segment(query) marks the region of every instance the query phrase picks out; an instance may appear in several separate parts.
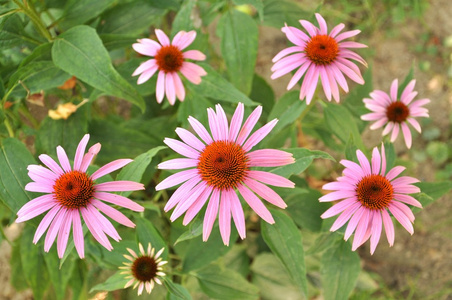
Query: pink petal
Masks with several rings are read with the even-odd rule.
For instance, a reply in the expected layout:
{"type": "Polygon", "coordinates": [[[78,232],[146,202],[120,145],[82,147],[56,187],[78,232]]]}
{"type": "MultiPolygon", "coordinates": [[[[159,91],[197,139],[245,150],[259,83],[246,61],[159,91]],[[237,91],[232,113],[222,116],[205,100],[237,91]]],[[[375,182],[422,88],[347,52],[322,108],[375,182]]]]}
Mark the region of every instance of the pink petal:
{"type": "Polygon", "coordinates": [[[18,217],[15,222],[18,223],[29,220],[49,210],[59,203],[54,199],[52,195],[47,194],[34,199],[23,206],[17,213],[18,217]]]}
{"type": "Polygon", "coordinates": [[[34,192],[49,193],[53,193],[54,189],[50,184],[46,185],[42,184],[43,183],[30,182],[25,186],[25,190],[28,191],[34,192]]]}
{"type": "Polygon", "coordinates": [[[357,227],[361,219],[366,211],[368,211],[368,209],[362,206],[352,215],[354,216],[351,217],[345,232],[344,237],[345,240],[348,240],[353,233],[357,227]]]}
{"type": "Polygon", "coordinates": [[[343,40],[354,36],[360,33],[362,31],[358,30],[353,30],[351,31],[347,31],[342,33],[335,37],[336,42],[339,42],[343,40]]]}
{"type": "MultiPolygon", "coordinates": [[[[91,202],[93,206],[100,210],[102,212],[106,215],[120,224],[121,224],[127,227],[134,228],[135,228],[135,224],[132,221],[119,211],[109,206],[98,200],[94,199],[91,202]]],[[[142,211],[145,209],[141,210],[142,211]]]]}
{"type": "Polygon", "coordinates": [[[279,175],[263,171],[254,170],[250,170],[246,173],[248,178],[254,179],[266,184],[281,187],[294,188],[295,184],[291,181],[279,175]]]}
{"type": "Polygon", "coordinates": [[[202,61],[206,59],[206,56],[201,52],[197,50],[190,50],[183,53],[183,57],[186,59],[190,59],[200,61],[202,61]]]}
{"type": "Polygon", "coordinates": [[[415,129],[417,131],[420,133],[421,133],[421,127],[417,120],[416,120],[413,118],[408,118],[407,120],[415,129]]]}
{"type": "Polygon", "coordinates": [[[355,203],[356,203],[356,200],[352,198],[350,198],[339,202],[331,207],[322,214],[321,217],[323,219],[329,218],[338,214],[342,212],[350,207],[355,203]]]}
{"type": "Polygon", "coordinates": [[[231,210],[233,219],[238,232],[242,240],[246,237],[246,233],[245,220],[243,209],[239,199],[235,191],[231,189],[230,189],[225,191],[222,193],[227,193],[229,194],[229,198],[231,202],[231,210]]]}
{"type": "Polygon", "coordinates": [[[157,80],[156,91],[156,98],[158,103],[160,103],[162,102],[165,95],[165,73],[164,71],[160,71],[158,74],[157,80]]]}
{"type": "Polygon", "coordinates": [[[181,142],[177,140],[169,138],[164,138],[164,143],[170,147],[173,150],[183,156],[194,159],[198,159],[201,153],[182,142],[181,142]]]}
{"type": "Polygon", "coordinates": [[[200,84],[201,82],[201,76],[203,76],[207,75],[206,71],[201,67],[193,63],[189,62],[184,62],[180,70],[181,73],[191,82],[195,84],[200,84]]]}
{"type": "Polygon", "coordinates": [[[412,225],[409,219],[404,213],[391,203],[388,208],[393,215],[404,228],[412,235],[414,232],[414,230],[412,225]]]}
{"type": "Polygon", "coordinates": [[[91,175],[91,179],[94,180],[106,175],[121,168],[133,161],[132,159],[118,159],[103,166],[96,171],[91,175]]]}
{"type": "Polygon", "coordinates": [[[309,34],[312,38],[313,37],[319,33],[317,33],[318,29],[318,28],[313,25],[313,24],[308,21],[304,20],[299,20],[300,23],[309,34]]]}
{"type": "Polygon", "coordinates": [[[333,224],[330,230],[332,232],[337,230],[343,226],[361,206],[361,202],[357,201],[356,202],[346,209],[344,211],[336,220],[333,224]]]}
{"type": "Polygon", "coordinates": [[[36,231],[34,236],[33,243],[36,244],[47,229],[55,216],[60,210],[62,207],[59,205],[55,205],[44,217],[40,223],[36,231]]]}
{"type": "Polygon", "coordinates": [[[173,76],[174,85],[177,98],[181,101],[184,101],[185,97],[185,89],[181,80],[180,76],[176,73],[174,73],[173,76]]]}
{"type": "Polygon", "coordinates": [[[102,230],[97,221],[96,217],[92,215],[90,211],[88,211],[85,207],[81,207],[80,211],[85,222],[89,230],[97,241],[108,250],[111,251],[113,248],[110,242],[105,234],[102,230]]]}
{"type": "Polygon", "coordinates": [[[357,150],[356,152],[358,160],[362,168],[364,175],[366,176],[371,174],[371,169],[370,164],[368,160],[364,154],[363,154],[361,150],[357,150]]]}
{"type": "Polygon", "coordinates": [[[89,134],[86,134],[82,139],[79,144],[77,148],[74,160],[74,165],[73,169],[79,171],[82,163],[83,158],[87,144],[89,140],[90,136],[89,134]]]}
{"type": "Polygon", "coordinates": [[[390,121],[385,127],[382,133],[383,136],[388,134],[393,128],[395,124],[394,122],[390,121]]]}
{"type": "Polygon", "coordinates": [[[208,186],[201,194],[193,204],[194,205],[190,206],[186,213],[183,221],[183,225],[185,226],[190,222],[191,222],[196,215],[197,215],[208,199],[214,187],[208,186]]]}
{"type": "Polygon", "coordinates": [[[213,141],[210,135],[202,124],[196,119],[190,116],[188,119],[188,120],[190,124],[193,129],[203,141],[207,144],[209,144],[213,142],[213,141]]]}
{"type": "Polygon", "coordinates": [[[381,158],[382,156],[381,163],[381,170],[380,175],[385,176],[386,168],[386,155],[384,145],[382,142],[381,149],[381,158]]]}
{"type": "Polygon", "coordinates": [[[122,239],[121,238],[116,230],[110,221],[105,217],[92,205],[87,205],[86,209],[87,208],[95,219],[95,221],[101,230],[116,241],[118,242],[122,239]]]}
{"type": "Polygon", "coordinates": [[[372,157],[371,162],[372,160],[372,174],[379,174],[381,165],[381,157],[377,147],[376,146],[373,150],[372,157]]]}
{"type": "Polygon", "coordinates": [[[207,187],[207,183],[203,181],[201,181],[197,186],[193,188],[191,192],[188,196],[186,200],[179,202],[172,214],[170,218],[171,221],[173,222],[189,209],[191,207],[201,194],[207,187]]]}
{"type": "Polygon", "coordinates": [[[354,190],[338,190],[340,191],[335,191],[327,194],[319,198],[319,201],[322,202],[329,202],[356,196],[356,191],[354,190]]]}
{"type": "Polygon", "coordinates": [[[371,229],[372,235],[371,233],[370,249],[370,253],[373,254],[374,253],[380,239],[382,228],[382,219],[380,211],[374,211],[373,213],[371,229]]]}
{"type": "Polygon", "coordinates": [[[367,45],[360,43],[349,41],[347,42],[341,42],[339,45],[340,48],[367,48],[367,45]]]}
{"type": "Polygon", "coordinates": [[[269,211],[262,202],[256,195],[243,185],[239,184],[237,187],[240,193],[248,204],[261,218],[267,222],[267,223],[272,224],[274,223],[274,219],[269,211]]]}
{"type": "Polygon", "coordinates": [[[243,146],[243,150],[247,152],[249,151],[256,145],[264,138],[268,135],[277,123],[279,121],[276,119],[274,119],[262,127],[255,131],[245,143],[243,146]]]}
{"type": "Polygon", "coordinates": [[[415,218],[414,214],[413,213],[409,207],[402,203],[397,201],[391,201],[390,205],[391,205],[399,209],[410,221],[410,222],[414,222],[415,218]]]}
{"type": "MultiPolygon", "coordinates": [[[[357,178],[360,178],[365,176],[364,170],[361,166],[356,163],[352,161],[346,160],[341,160],[340,163],[355,174],[357,178]]],[[[370,165],[369,168],[370,170],[370,165]]]]}
{"type": "Polygon", "coordinates": [[[57,179],[58,179],[59,175],[56,174],[48,169],[38,165],[30,165],[26,168],[29,170],[29,175],[32,174],[46,179],[53,182],[57,179]]]}
{"type": "Polygon", "coordinates": [[[77,209],[69,211],[70,215],[72,215],[73,229],[73,238],[75,246],[80,258],[84,258],[84,240],[83,231],[80,218],[80,214],[78,210],[77,209]]]}
{"type": "Polygon", "coordinates": [[[323,89],[325,94],[329,102],[330,100],[331,102],[331,89],[329,79],[329,77],[326,71],[324,66],[319,66],[321,82],[323,87],[323,89]]]}
{"type": "Polygon", "coordinates": [[[390,246],[393,246],[394,242],[394,238],[395,234],[394,230],[394,226],[390,216],[386,209],[382,209],[384,210],[381,210],[383,222],[385,229],[386,234],[388,242],[390,246]]]}
{"type": "Polygon", "coordinates": [[[272,62],[276,62],[285,56],[289,54],[295,53],[296,52],[300,52],[304,51],[304,48],[299,46],[293,46],[286,48],[280,51],[272,60],[272,62]]]}
{"type": "Polygon", "coordinates": [[[64,149],[60,146],[58,146],[57,149],[57,153],[58,159],[65,172],[69,172],[72,170],[70,165],[68,157],[64,149]]]}
{"type": "Polygon", "coordinates": [[[227,140],[229,135],[228,130],[228,121],[225,113],[221,105],[218,104],[214,107],[216,108],[216,112],[217,120],[218,124],[217,124],[219,131],[219,135],[221,140],[227,140]]]}
{"type": "Polygon", "coordinates": [[[70,210],[68,213],[66,217],[63,221],[63,223],[58,233],[57,246],[58,257],[61,259],[64,255],[68,241],[69,236],[71,228],[72,219],[70,210]]]}
{"type": "Polygon", "coordinates": [[[164,208],[165,213],[166,212],[170,210],[183,199],[186,199],[186,196],[191,193],[192,188],[196,185],[202,180],[200,176],[201,175],[195,175],[195,176],[184,183],[174,192],[168,201],[164,208]]]}
{"type": "Polygon", "coordinates": [[[175,104],[176,96],[175,87],[173,78],[173,74],[172,72],[168,72],[167,74],[166,72],[165,88],[166,94],[170,104],[173,105],[175,104]]]}
{"type": "Polygon", "coordinates": [[[149,69],[144,71],[139,77],[137,81],[138,86],[139,85],[144,83],[150,79],[156,72],[158,69],[158,65],[155,64],[152,68],[149,69]]]}
{"type": "Polygon", "coordinates": [[[158,184],[155,188],[158,192],[158,190],[166,189],[173,186],[177,185],[190,179],[194,177],[198,174],[198,170],[196,169],[188,169],[190,170],[185,170],[174,174],[168,177],[158,184]]]}
{"type": "Polygon", "coordinates": [[[50,226],[45,239],[44,248],[45,252],[49,251],[53,243],[54,242],[59,230],[61,229],[62,223],[67,213],[67,209],[63,208],[57,214],[50,225],[50,226]]]}
{"type": "Polygon", "coordinates": [[[385,125],[388,121],[389,120],[385,117],[381,119],[374,123],[370,126],[370,129],[373,130],[380,128],[385,125]]]}
{"type": "Polygon", "coordinates": [[[390,140],[392,142],[394,142],[396,139],[398,135],[400,127],[398,123],[394,123],[394,125],[390,140]]]}
{"type": "Polygon", "coordinates": [[[291,89],[301,78],[312,63],[310,62],[306,62],[308,63],[303,64],[295,73],[291,79],[287,87],[287,90],[291,89]]]}
{"type": "Polygon", "coordinates": [[[159,169],[183,169],[187,168],[196,167],[198,164],[198,160],[186,158],[175,158],[177,159],[173,159],[160,163],[158,166],[159,169]]]}
{"type": "Polygon", "coordinates": [[[230,128],[229,133],[229,141],[235,142],[236,139],[243,121],[244,111],[244,107],[243,103],[238,103],[237,107],[231,120],[230,128]]]}
{"type": "Polygon", "coordinates": [[[325,20],[320,14],[316,13],[315,16],[318,22],[320,29],[320,34],[323,35],[327,35],[328,33],[327,29],[327,25],[325,21],[325,20]]]}
{"type": "Polygon", "coordinates": [[[96,144],[92,146],[84,156],[82,161],[81,166],[79,171],[87,173],[86,172],[95,155],[97,155],[99,152],[101,148],[101,144],[100,143],[96,143],[96,144]]]}
{"type": "Polygon", "coordinates": [[[95,185],[95,191],[98,192],[102,191],[111,192],[132,191],[140,190],[144,190],[144,185],[140,183],[129,181],[110,181],[112,182],[108,182],[100,183],[95,185]]]}
{"type": "MultiPolygon", "coordinates": [[[[132,76],[136,76],[140,74],[150,70],[155,69],[154,72],[154,74],[156,69],[157,71],[158,67],[155,59],[150,59],[140,64],[138,68],[132,73],[132,76]]],[[[149,77],[150,79],[150,76],[149,77]]]]}
{"type": "Polygon", "coordinates": [[[207,207],[203,223],[203,241],[207,241],[208,237],[209,237],[214,223],[216,219],[218,213],[219,199],[220,194],[219,190],[215,189],[214,189],[207,207]]]}
{"type": "Polygon", "coordinates": [[[260,167],[270,167],[281,166],[294,163],[295,161],[291,153],[279,150],[273,149],[260,149],[248,153],[248,166],[253,167],[253,166],[260,167]]]}
{"type": "Polygon", "coordinates": [[[343,23],[339,23],[341,24],[336,25],[331,31],[329,35],[331,37],[335,38],[337,34],[345,28],[345,25],[343,23]]]}
{"type": "Polygon", "coordinates": [[[261,197],[274,205],[284,209],[284,208],[288,207],[284,201],[277,193],[267,186],[257,181],[247,178],[245,178],[244,182],[248,187],[250,189],[255,193],[261,197]]]}
{"type": "Polygon", "coordinates": [[[390,96],[393,101],[396,101],[398,98],[398,81],[396,78],[392,83],[390,89],[390,96]]]}
{"type": "Polygon", "coordinates": [[[52,171],[56,174],[58,175],[62,175],[64,172],[62,168],[49,156],[45,154],[41,154],[39,157],[40,160],[52,171]]]}
{"type": "Polygon", "coordinates": [[[197,34],[196,31],[192,30],[193,31],[185,32],[179,32],[174,38],[172,43],[176,46],[181,50],[182,50],[189,46],[195,39],[197,34]],[[179,34],[179,38],[178,36],[179,34]]]}
{"type": "Polygon", "coordinates": [[[386,174],[385,178],[391,181],[407,168],[401,166],[397,166],[393,168],[386,174]]]}
{"type": "Polygon", "coordinates": [[[218,125],[216,114],[212,108],[208,108],[207,110],[208,114],[208,120],[211,133],[214,140],[217,141],[221,140],[218,125]]]}
{"type": "Polygon", "coordinates": [[[155,33],[159,41],[162,46],[168,46],[170,45],[170,41],[168,37],[163,31],[159,29],[155,29],[155,33]]]}
{"type": "Polygon", "coordinates": [[[366,209],[363,214],[363,215],[360,219],[357,227],[353,241],[352,247],[352,251],[354,251],[366,240],[364,240],[369,224],[369,220],[371,212],[370,210],[366,209]]]}
{"type": "Polygon", "coordinates": [[[242,145],[248,137],[250,133],[253,129],[261,115],[262,111],[262,106],[257,106],[254,110],[249,116],[242,127],[238,135],[238,137],[236,141],[237,144],[242,145]]]}
{"type": "Polygon", "coordinates": [[[422,204],[411,196],[403,194],[400,194],[394,193],[393,196],[395,200],[399,201],[412,205],[416,207],[422,208],[422,204]]]}
{"type": "Polygon", "coordinates": [[[412,138],[410,130],[408,127],[409,126],[405,123],[401,123],[401,126],[402,130],[406,145],[408,149],[411,148],[412,140],[412,138]]]}
{"type": "Polygon", "coordinates": [[[144,38],[146,39],[141,39],[137,41],[140,43],[134,43],[132,46],[135,51],[143,55],[150,56],[155,56],[160,48],[161,50],[161,45],[155,41],[150,39],[144,38]]]}
{"type": "Polygon", "coordinates": [[[296,28],[291,26],[287,26],[287,24],[284,25],[286,26],[282,28],[281,31],[286,34],[286,35],[290,42],[291,42],[296,45],[300,48],[304,47],[309,38],[305,33],[300,30],[296,28]]]}
{"type": "Polygon", "coordinates": [[[231,229],[231,207],[229,195],[230,194],[222,192],[220,200],[219,217],[219,226],[221,235],[223,242],[226,246],[229,246],[229,242],[231,229]]]}
{"type": "Polygon", "coordinates": [[[107,202],[126,208],[135,211],[140,212],[144,211],[144,207],[125,197],[120,195],[102,192],[98,192],[96,191],[93,195],[94,198],[107,202]]]}

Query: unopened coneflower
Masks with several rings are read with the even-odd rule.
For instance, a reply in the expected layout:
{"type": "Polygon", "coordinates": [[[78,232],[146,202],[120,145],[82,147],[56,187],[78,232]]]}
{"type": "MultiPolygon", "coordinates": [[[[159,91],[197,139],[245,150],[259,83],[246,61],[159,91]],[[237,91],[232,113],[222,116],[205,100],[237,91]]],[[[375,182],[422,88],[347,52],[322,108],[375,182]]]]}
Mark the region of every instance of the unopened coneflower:
{"type": "Polygon", "coordinates": [[[406,176],[398,177],[405,168],[401,166],[397,166],[386,172],[386,158],[383,144],[380,153],[376,146],[373,150],[371,163],[359,149],[356,153],[360,164],[347,160],[339,162],[346,167],[343,171],[343,176],[338,178],[336,182],[327,183],[323,186],[324,190],[334,191],[322,197],[318,201],[325,202],[341,200],[320,216],[324,219],[340,214],[329,231],[336,231],[348,221],[344,239],[348,240],[355,231],[352,247],[353,252],[370,238],[370,252],[373,254],[380,239],[383,223],[389,245],[392,246],[394,242],[394,226],[389,211],[396,219],[410,234],[415,233],[412,224],[415,218],[411,210],[406,204],[422,208],[422,204],[408,194],[419,193],[420,189],[412,184],[420,181],[414,178],[406,176]]]}
{"type": "Polygon", "coordinates": [[[162,266],[167,263],[167,261],[163,261],[161,255],[165,248],[160,249],[156,254],[154,249],[149,242],[146,252],[141,243],[139,243],[139,251],[138,256],[134,250],[127,248],[130,255],[125,254],[124,257],[131,262],[124,262],[124,266],[118,267],[123,270],[120,274],[126,274],[126,279],[129,279],[124,288],[127,288],[133,285],[133,289],[138,288],[138,295],[141,295],[145,288],[149,295],[152,291],[156,283],[160,285],[163,284],[159,278],[166,276],[163,270],[162,266]]]}
{"type": "Polygon", "coordinates": [[[359,69],[352,60],[354,60],[366,66],[367,64],[362,57],[349,49],[356,48],[363,48],[368,46],[363,44],[351,41],[343,41],[346,39],[355,36],[360,33],[360,30],[341,32],[346,25],[342,24],[335,26],[328,34],[327,25],[324,19],[319,13],[314,14],[319,24],[319,28],[315,26],[310,22],[305,20],[300,20],[300,22],[308,34],[295,27],[285,25],[282,30],[290,41],[295,45],[280,51],[273,59],[274,64],[271,70],[274,72],[271,76],[272,80],[278,78],[296,69],[297,69],[286,89],[290,89],[303,77],[300,93],[300,100],[306,99],[308,105],[311,101],[320,78],[326,97],[330,102],[332,96],[338,103],[340,99],[338,84],[347,94],[349,90],[344,74],[348,77],[359,84],[365,84],[359,69]]]}
{"type": "Polygon", "coordinates": [[[25,204],[17,213],[16,223],[26,221],[47,212],[38,227],[34,236],[33,243],[37,243],[47,229],[44,246],[44,250],[48,252],[57,237],[57,247],[58,255],[61,259],[64,254],[72,227],[73,237],[75,247],[80,257],[84,259],[84,237],[82,227],[81,216],[85,222],[89,230],[97,241],[108,250],[113,249],[107,235],[117,241],[121,239],[118,233],[112,224],[103,214],[123,225],[129,227],[135,227],[134,223],[118,210],[104,203],[106,202],[137,211],[145,211],[142,206],[127,198],[110,192],[144,190],[143,184],[130,181],[115,181],[96,183],[97,179],[121,168],[130,163],[132,159],[119,159],[109,163],[100,168],[91,175],[87,173],[87,169],[95,155],[100,151],[101,147],[99,143],[92,146],[85,155],[85,150],[90,136],[86,134],[80,142],[77,148],[72,168],[65,150],[61,146],[57,146],[57,154],[60,164],[46,154],[42,154],[38,157],[46,167],[35,165],[28,165],[28,175],[33,181],[25,185],[25,190],[33,192],[46,193],[25,204]]]}
{"type": "Polygon", "coordinates": [[[252,209],[265,221],[272,224],[274,220],[271,214],[258,196],[278,207],[285,208],[286,204],[278,194],[266,185],[294,188],[294,183],[283,177],[272,173],[259,170],[252,170],[253,167],[274,167],[292,164],[294,160],[292,154],[284,151],[272,149],[262,149],[251,151],[273,128],[278,120],[274,119],[251,134],[262,112],[262,107],[258,106],[242,125],[244,114],[244,105],[239,103],[229,126],[226,115],[220,104],[216,105],[216,112],[212,108],[208,108],[208,118],[211,135],[200,122],[193,117],[189,117],[188,121],[200,139],[189,131],[178,127],[176,132],[183,142],[168,138],[163,140],[169,147],[187,158],[178,158],[166,161],[157,166],[161,169],[186,169],[170,176],[156,186],[156,190],[161,190],[183,183],[173,194],[163,210],[168,211],[176,207],[171,216],[172,222],[185,213],[183,224],[187,225],[199,212],[206,202],[208,202],[203,225],[203,240],[207,241],[218,214],[220,231],[224,244],[229,245],[231,221],[231,214],[241,239],[245,238],[245,219],[242,205],[236,192],[237,190],[252,209]]]}
{"type": "Polygon", "coordinates": [[[380,90],[376,90],[370,93],[371,99],[365,98],[363,101],[368,109],[373,112],[361,116],[361,120],[372,121],[376,121],[369,128],[373,130],[385,126],[382,134],[387,135],[392,131],[390,139],[391,143],[395,141],[400,131],[402,132],[407,148],[410,148],[412,144],[412,136],[408,124],[411,124],[420,134],[421,128],[419,122],[414,118],[419,117],[429,117],[428,109],[423,107],[426,104],[430,103],[430,100],[425,98],[417,100],[413,102],[418,93],[414,90],[415,80],[410,81],[401,94],[400,100],[398,96],[398,80],[396,79],[391,83],[390,95],[380,90]]]}
{"type": "Polygon", "coordinates": [[[205,55],[201,52],[197,50],[189,50],[184,52],[182,51],[193,42],[196,36],[196,31],[188,31],[190,32],[181,31],[176,34],[171,42],[167,35],[162,30],[156,29],[155,33],[159,42],[147,38],[138,40],[138,42],[132,45],[134,50],[140,54],[153,57],[140,65],[131,76],[141,75],[136,83],[141,84],[149,80],[158,70],[156,92],[157,103],[161,103],[165,95],[168,99],[170,104],[174,106],[176,97],[182,102],[185,98],[185,89],[179,75],[179,72],[187,78],[192,83],[197,84],[201,84],[201,76],[206,75],[205,69],[191,62],[187,61],[187,59],[199,61],[205,60],[205,55]]]}

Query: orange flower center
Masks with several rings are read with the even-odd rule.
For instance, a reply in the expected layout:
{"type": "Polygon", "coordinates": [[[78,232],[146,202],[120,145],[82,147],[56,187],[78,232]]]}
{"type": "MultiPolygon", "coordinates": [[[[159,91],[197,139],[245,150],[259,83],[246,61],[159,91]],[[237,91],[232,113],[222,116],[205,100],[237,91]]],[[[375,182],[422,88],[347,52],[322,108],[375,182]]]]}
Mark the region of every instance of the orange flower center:
{"type": "Polygon", "coordinates": [[[166,73],[179,71],[184,61],[183,54],[179,48],[173,45],[167,46],[162,46],[160,50],[156,53],[155,57],[158,68],[166,73]]]}
{"type": "Polygon", "coordinates": [[[206,146],[206,147],[201,154],[198,165],[198,169],[202,179],[210,185],[218,189],[223,190],[236,187],[244,178],[248,169],[246,152],[242,148],[241,146],[233,142],[227,141],[216,141],[206,146]]]}
{"type": "Polygon", "coordinates": [[[133,276],[138,280],[142,282],[145,282],[150,281],[153,279],[157,276],[157,271],[158,267],[156,262],[153,257],[146,256],[142,256],[137,258],[136,258],[132,265],[132,268],[131,268],[133,276]]]}
{"type": "Polygon", "coordinates": [[[371,174],[373,175],[368,175],[361,179],[357,186],[356,190],[358,199],[362,205],[370,209],[376,210],[380,210],[387,207],[393,198],[393,187],[389,180],[385,177],[381,175],[377,174],[371,174]]]}
{"type": "Polygon", "coordinates": [[[85,207],[89,202],[92,198],[94,193],[94,183],[89,177],[86,173],[80,172],[75,170],[70,172],[62,174],[56,181],[53,187],[56,199],[60,202],[60,204],[67,208],[74,209],[85,207]]]}
{"type": "Polygon", "coordinates": [[[407,118],[409,115],[409,111],[410,113],[408,106],[403,103],[399,101],[395,101],[390,104],[387,108],[386,113],[388,119],[393,122],[400,123],[404,122],[407,118]]]}
{"type": "Polygon", "coordinates": [[[308,58],[317,65],[328,65],[332,63],[336,58],[338,56],[339,50],[338,44],[335,39],[327,35],[316,35],[308,42],[305,48],[305,52],[308,58]]]}

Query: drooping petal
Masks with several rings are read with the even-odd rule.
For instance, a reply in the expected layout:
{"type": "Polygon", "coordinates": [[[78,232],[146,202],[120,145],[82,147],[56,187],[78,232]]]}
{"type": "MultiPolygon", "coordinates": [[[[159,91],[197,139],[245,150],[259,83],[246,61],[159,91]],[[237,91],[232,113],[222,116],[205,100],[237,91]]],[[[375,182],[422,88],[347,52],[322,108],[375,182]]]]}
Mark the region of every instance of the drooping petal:
{"type": "Polygon", "coordinates": [[[267,223],[272,224],[274,223],[274,219],[269,211],[258,197],[252,192],[249,189],[242,185],[238,185],[237,187],[240,193],[248,204],[261,218],[267,222],[267,223]]]}
{"type": "Polygon", "coordinates": [[[91,175],[91,179],[94,180],[106,175],[121,168],[133,161],[132,159],[118,159],[103,166],[96,171],[91,175]]]}
{"type": "Polygon", "coordinates": [[[209,203],[207,207],[203,223],[203,241],[207,241],[207,240],[210,235],[212,228],[217,216],[218,212],[220,194],[219,190],[215,189],[214,189],[211,196],[209,203]]]}

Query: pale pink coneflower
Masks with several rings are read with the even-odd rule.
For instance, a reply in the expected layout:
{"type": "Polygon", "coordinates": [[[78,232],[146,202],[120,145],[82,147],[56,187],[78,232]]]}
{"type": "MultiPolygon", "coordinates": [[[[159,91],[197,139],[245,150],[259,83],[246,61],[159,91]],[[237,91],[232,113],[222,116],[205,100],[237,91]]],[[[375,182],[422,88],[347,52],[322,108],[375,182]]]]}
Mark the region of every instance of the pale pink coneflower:
{"type": "Polygon", "coordinates": [[[327,25],[324,19],[320,14],[316,13],[315,15],[320,27],[320,29],[308,21],[304,20],[300,20],[301,24],[308,33],[308,34],[294,27],[285,25],[282,30],[290,41],[295,45],[280,51],[273,59],[274,64],[271,70],[274,72],[271,76],[272,80],[278,78],[298,68],[289,83],[287,89],[291,89],[304,75],[299,96],[302,101],[306,97],[307,105],[311,102],[320,76],[324,92],[328,100],[331,101],[331,95],[339,103],[340,97],[338,85],[348,94],[349,89],[344,74],[352,80],[360,84],[365,84],[359,69],[351,60],[354,60],[366,66],[368,65],[363,58],[349,49],[351,48],[363,48],[368,46],[363,44],[351,41],[342,41],[360,33],[360,30],[347,31],[339,33],[344,29],[345,25],[341,23],[333,28],[328,35],[327,25]]]}
{"type": "Polygon", "coordinates": [[[133,49],[137,52],[143,55],[154,57],[141,64],[134,72],[132,76],[140,75],[136,84],[141,84],[147,81],[158,71],[156,90],[157,103],[162,103],[165,93],[171,105],[175,104],[176,97],[182,102],[185,98],[185,89],[178,72],[182,73],[190,82],[197,84],[201,84],[201,77],[207,74],[203,68],[191,62],[188,62],[187,59],[202,61],[206,58],[204,54],[197,50],[190,50],[181,52],[192,43],[196,36],[196,31],[188,31],[190,32],[181,31],[176,34],[171,42],[166,34],[162,30],[156,29],[155,33],[159,42],[147,38],[136,40],[139,42],[132,45],[133,49]]]}
{"type": "Polygon", "coordinates": [[[353,252],[370,238],[370,251],[373,255],[380,238],[383,223],[389,245],[392,246],[394,242],[394,227],[389,211],[396,219],[410,234],[415,233],[412,224],[415,218],[411,210],[405,203],[422,208],[422,204],[407,194],[417,193],[421,190],[412,184],[420,181],[412,177],[404,176],[396,178],[405,168],[401,166],[396,166],[386,173],[386,158],[383,144],[380,153],[376,146],[373,150],[371,163],[360,150],[356,152],[359,164],[348,160],[341,160],[340,163],[345,166],[342,177],[337,178],[336,182],[327,183],[323,186],[324,190],[334,191],[321,197],[319,202],[325,202],[341,200],[322,214],[320,218],[328,218],[340,214],[329,231],[336,231],[348,221],[344,239],[347,240],[355,232],[352,248],[353,252]]]}
{"type": "Polygon", "coordinates": [[[401,130],[407,147],[410,148],[412,144],[412,136],[409,128],[408,123],[416,129],[420,133],[422,128],[415,117],[429,117],[428,110],[422,106],[428,104],[431,100],[424,98],[412,102],[418,93],[414,90],[415,80],[410,81],[403,91],[399,101],[398,94],[398,80],[396,79],[392,82],[389,95],[381,90],[376,90],[370,93],[371,99],[365,98],[363,101],[368,109],[373,112],[361,116],[361,119],[367,121],[376,121],[370,127],[371,130],[377,129],[386,125],[381,135],[387,135],[392,131],[390,141],[394,142],[401,130]]]}
{"type": "Polygon", "coordinates": [[[165,248],[160,249],[156,254],[154,249],[149,242],[146,252],[141,243],[139,243],[139,251],[138,256],[134,250],[127,248],[128,251],[131,255],[126,254],[123,256],[131,262],[123,262],[124,266],[118,268],[125,271],[120,272],[128,276],[124,277],[129,280],[126,284],[124,288],[127,288],[133,285],[133,289],[137,288],[138,295],[141,295],[144,289],[145,289],[149,295],[152,291],[156,283],[160,285],[163,283],[158,279],[167,275],[163,272],[163,265],[167,263],[167,261],[163,261],[161,255],[165,248]]]}
{"type": "Polygon", "coordinates": [[[80,142],[77,148],[72,169],[66,151],[61,146],[57,146],[57,154],[60,165],[48,155],[42,154],[38,157],[47,168],[39,165],[28,165],[28,175],[33,181],[25,185],[25,190],[33,192],[47,193],[38,197],[25,204],[17,213],[16,223],[26,221],[46,212],[35,233],[33,243],[37,243],[48,228],[43,249],[48,253],[58,234],[57,245],[58,256],[62,258],[65,252],[72,225],[73,238],[76,249],[80,257],[84,259],[84,238],[80,214],[89,230],[97,241],[109,251],[113,249],[107,235],[117,241],[121,239],[118,233],[111,223],[101,212],[122,225],[135,228],[135,224],[122,213],[103,202],[110,203],[136,211],[144,211],[143,207],[128,198],[107,192],[112,192],[144,190],[143,184],[130,181],[113,181],[101,183],[94,183],[97,179],[123,167],[131,162],[131,159],[119,159],[109,163],[100,168],[91,175],[87,174],[87,169],[95,155],[100,151],[101,146],[98,142],[90,148],[88,153],[84,154],[90,135],[86,134],[80,142]]]}
{"type": "Polygon", "coordinates": [[[262,107],[258,106],[250,115],[242,126],[244,114],[244,105],[239,103],[229,125],[225,112],[220,105],[216,105],[216,113],[212,108],[208,108],[208,118],[211,135],[199,121],[192,117],[187,119],[200,139],[186,129],[177,128],[176,132],[183,142],[168,138],[163,140],[169,147],[187,158],[178,158],[165,161],[157,166],[161,169],[187,169],[171,175],[156,186],[156,190],[162,190],[183,183],[173,194],[163,210],[168,211],[176,206],[170,218],[172,222],[185,213],[183,224],[187,225],[199,212],[208,200],[203,226],[203,240],[207,241],[218,213],[220,231],[224,244],[228,245],[230,236],[231,214],[241,239],[245,239],[245,218],[241,203],[237,194],[236,189],[252,209],[264,220],[271,224],[275,223],[273,217],[258,196],[278,207],[285,209],[286,205],[280,196],[265,184],[276,186],[294,188],[294,183],[283,177],[272,173],[259,170],[251,170],[252,167],[274,167],[292,164],[294,160],[292,154],[284,151],[272,149],[262,149],[251,151],[273,128],[278,120],[274,119],[250,135],[262,112],[262,107]]]}

